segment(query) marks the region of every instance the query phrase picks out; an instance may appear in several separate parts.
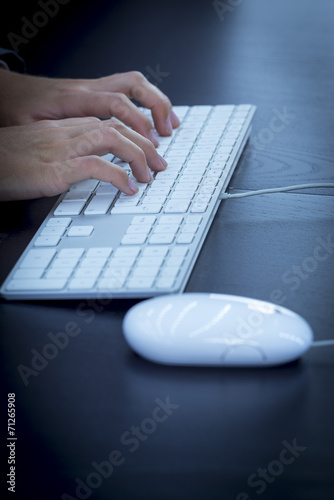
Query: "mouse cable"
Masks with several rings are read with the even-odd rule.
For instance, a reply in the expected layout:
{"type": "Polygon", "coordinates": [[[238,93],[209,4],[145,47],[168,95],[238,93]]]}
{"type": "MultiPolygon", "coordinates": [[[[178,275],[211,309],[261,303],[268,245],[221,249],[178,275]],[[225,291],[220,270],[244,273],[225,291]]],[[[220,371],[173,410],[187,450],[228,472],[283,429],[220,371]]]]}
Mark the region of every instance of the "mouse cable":
{"type": "Polygon", "coordinates": [[[318,347],[334,345],[334,339],[329,339],[331,340],[326,340],[314,341],[312,344],[312,346],[318,347]]]}
{"type": "Polygon", "coordinates": [[[332,188],[334,187],[334,183],[327,183],[318,183],[304,184],[288,186],[275,188],[264,189],[251,191],[240,193],[232,194],[224,192],[219,197],[221,200],[235,198],[241,198],[245,197],[258,195],[272,193],[276,193],[295,190],[311,188],[316,188],[327,187],[332,188]]]}

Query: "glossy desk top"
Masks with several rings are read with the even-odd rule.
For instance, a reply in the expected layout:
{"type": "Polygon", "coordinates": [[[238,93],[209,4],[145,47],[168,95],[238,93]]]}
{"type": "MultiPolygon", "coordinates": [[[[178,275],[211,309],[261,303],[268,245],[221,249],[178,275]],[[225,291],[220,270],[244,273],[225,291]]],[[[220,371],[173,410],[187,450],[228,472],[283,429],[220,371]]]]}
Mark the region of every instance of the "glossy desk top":
{"type": "MultiPolygon", "coordinates": [[[[172,368],[152,364],[134,355],[126,345],[121,328],[123,316],[135,301],[93,301],[1,302],[2,433],[7,431],[7,393],[16,393],[16,478],[17,498],[74,499],[161,500],[247,500],[257,498],[275,500],[331,500],[334,496],[334,404],[333,399],[334,347],[312,348],[300,362],[273,369],[172,368]],[[64,343],[57,350],[45,347],[61,332],[64,343]],[[50,359],[40,358],[40,352],[49,352],[50,359]],[[24,384],[22,366],[28,369],[24,384]]],[[[59,77],[93,77],[135,69],[144,73],[177,104],[252,103],[258,107],[250,139],[230,184],[234,191],[333,180],[333,144],[334,116],[333,93],[334,65],[333,5],[331,1],[274,1],[176,2],[79,2],[74,0],[60,5],[59,12],[21,49],[31,72],[59,77]]],[[[334,337],[334,191],[322,189],[271,195],[222,202],[185,292],[210,292],[242,295],[277,302],[302,315],[310,324],[317,340],[334,337]]],[[[55,200],[47,199],[1,204],[0,277],[2,282],[55,200]]],[[[8,30],[20,30],[20,18],[37,10],[21,7],[8,30]]],[[[5,435],[1,444],[7,458],[5,435]]]]}

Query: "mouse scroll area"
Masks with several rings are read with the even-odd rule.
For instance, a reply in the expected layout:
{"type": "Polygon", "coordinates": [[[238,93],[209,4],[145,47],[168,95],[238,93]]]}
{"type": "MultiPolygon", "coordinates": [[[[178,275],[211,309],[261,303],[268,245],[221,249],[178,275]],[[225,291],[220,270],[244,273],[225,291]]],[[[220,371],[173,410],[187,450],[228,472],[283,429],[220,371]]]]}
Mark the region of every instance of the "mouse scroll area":
{"type": "Polygon", "coordinates": [[[268,363],[268,357],[263,349],[258,345],[253,345],[249,343],[240,342],[242,343],[236,343],[233,345],[226,346],[226,347],[220,356],[221,366],[240,366],[240,364],[247,366],[259,366],[264,365],[268,363]]]}

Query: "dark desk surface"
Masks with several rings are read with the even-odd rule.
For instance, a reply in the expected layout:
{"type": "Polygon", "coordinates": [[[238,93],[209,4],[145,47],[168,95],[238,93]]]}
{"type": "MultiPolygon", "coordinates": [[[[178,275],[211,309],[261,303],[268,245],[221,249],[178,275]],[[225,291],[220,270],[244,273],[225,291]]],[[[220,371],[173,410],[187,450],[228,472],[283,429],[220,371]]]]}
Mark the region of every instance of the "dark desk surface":
{"type": "MultiPolygon", "coordinates": [[[[121,326],[124,314],[135,301],[90,301],[1,303],[1,367],[3,372],[1,425],[2,449],[6,459],[6,393],[15,393],[17,407],[16,478],[17,498],[127,500],[217,500],[276,499],[329,500],[334,498],[334,458],[333,347],[311,349],[300,362],[266,370],[173,368],[151,364],[134,355],[124,342],[121,326]],[[50,335],[72,329],[77,333],[53,358],[41,363],[24,385],[17,366],[31,368],[33,359],[50,341],[50,335]]],[[[31,72],[50,76],[93,77],[134,69],[142,71],[168,95],[174,104],[252,103],[258,106],[251,138],[230,185],[234,189],[251,189],[315,181],[333,181],[334,107],[333,103],[334,55],[333,1],[281,0],[130,2],[80,2],[73,0],[61,6],[58,13],[21,49],[31,72]],[[273,133],[271,120],[278,111],[286,116],[283,130],[273,133]],[[157,70],[165,76],[151,77],[157,70]]],[[[334,338],[333,270],[334,266],[334,191],[321,189],[222,202],[188,285],[186,292],[205,291],[244,295],[278,302],[302,315],[312,326],[316,339],[334,338]]],[[[2,281],[55,201],[46,199],[1,205],[0,277],[2,281]]],[[[19,33],[21,16],[33,14],[36,7],[16,12],[9,30],[19,33]]]]}

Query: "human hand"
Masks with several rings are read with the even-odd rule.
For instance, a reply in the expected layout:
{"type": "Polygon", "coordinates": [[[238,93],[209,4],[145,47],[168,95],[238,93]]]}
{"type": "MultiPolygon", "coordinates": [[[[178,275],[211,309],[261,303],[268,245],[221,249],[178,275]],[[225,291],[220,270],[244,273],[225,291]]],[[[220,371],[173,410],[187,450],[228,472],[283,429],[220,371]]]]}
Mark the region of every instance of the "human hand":
{"type": "Polygon", "coordinates": [[[140,73],[135,71],[117,74],[97,79],[57,79],[19,74],[2,69],[0,73],[0,92],[3,98],[0,107],[0,125],[4,126],[21,125],[47,119],[60,119],[74,117],[94,116],[98,118],[106,118],[115,117],[143,136],[150,139],[156,147],[158,142],[151,120],[141,112],[138,108],[130,99],[134,98],[144,107],[151,110],[155,127],[158,133],[163,136],[170,135],[180,122],[174,112],[170,100],[157,87],[153,85],[140,73]]]}
{"type": "Polygon", "coordinates": [[[159,156],[151,141],[114,119],[102,121],[92,116],[84,118],[69,118],[61,120],[44,120],[26,125],[0,128],[0,200],[5,201],[58,195],[65,191],[74,183],[92,178],[111,183],[126,194],[134,194],[138,189],[123,168],[100,157],[110,152],[129,163],[135,178],[140,182],[148,182],[152,179],[150,169],[157,171],[165,170],[167,162],[159,156]]]}

